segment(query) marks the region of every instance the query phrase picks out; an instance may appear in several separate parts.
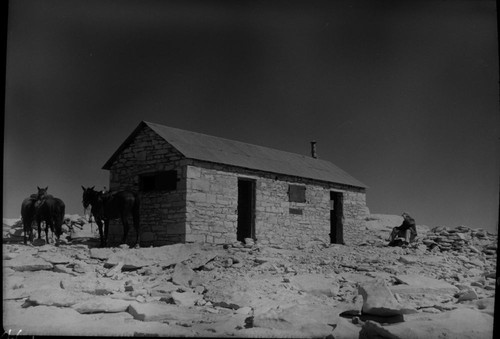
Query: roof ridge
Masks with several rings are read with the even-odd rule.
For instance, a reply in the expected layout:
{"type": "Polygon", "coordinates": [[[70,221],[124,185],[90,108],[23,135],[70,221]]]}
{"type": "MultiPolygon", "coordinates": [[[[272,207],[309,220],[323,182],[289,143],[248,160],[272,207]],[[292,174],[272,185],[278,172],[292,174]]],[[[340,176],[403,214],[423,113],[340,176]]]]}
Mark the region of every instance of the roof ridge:
{"type": "Polygon", "coordinates": [[[114,153],[102,168],[110,170],[114,161],[144,127],[147,127],[168,143],[186,158],[201,161],[206,161],[278,174],[288,175],[356,187],[367,188],[367,186],[330,161],[292,152],[250,143],[182,129],[142,120],[139,124],[114,153]]]}
{"type": "Polygon", "coordinates": [[[292,154],[293,155],[302,157],[306,159],[311,159],[330,163],[330,161],[324,159],[318,158],[314,158],[310,156],[304,154],[283,150],[277,148],[260,145],[248,142],[216,136],[215,135],[198,132],[183,129],[155,123],[144,121],[147,125],[155,125],[159,127],[174,129],[184,132],[195,134],[223,140],[228,141],[233,143],[235,142],[247,145],[268,149],[280,152],[292,154]]]}

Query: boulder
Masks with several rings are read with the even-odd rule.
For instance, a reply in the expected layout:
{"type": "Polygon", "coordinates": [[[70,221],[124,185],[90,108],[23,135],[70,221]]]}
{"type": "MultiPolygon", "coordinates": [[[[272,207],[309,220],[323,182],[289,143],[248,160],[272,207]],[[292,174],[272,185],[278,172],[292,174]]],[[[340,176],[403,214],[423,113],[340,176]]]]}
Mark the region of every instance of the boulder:
{"type": "Polygon", "coordinates": [[[158,322],[171,320],[172,321],[191,321],[201,317],[191,310],[187,309],[187,308],[169,304],[161,303],[144,303],[132,302],[127,310],[135,319],[143,321],[158,321],[158,322]]]}
{"type": "Polygon", "coordinates": [[[414,313],[418,312],[415,309],[401,305],[395,298],[391,291],[387,286],[384,280],[380,279],[376,279],[370,282],[367,282],[359,286],[359,292],[363,297],[364,302],[362,308],[362,312],[367,314],[386,317],[404,314],[414,313]]]}
{"type": "Polygon", "coordinates": [[[87,223],[82,225],[81,224],[81,228],[74,225],[70,228],[70,236],[72,240],[83,240],[96,237],[95,231],[98,227],[94,224],[91,228],[91,225],[87,223]]]}
{"type": "Polygon", "coordinates": [[[94,267],[91,265],[90,265],[83,261],[76,261],[73,266],[73,271],[79,273],[89,273],[94,272],[94,267]]]}
{"type": "Polygon", "coordinates": [[[105,274],[106,277],[111,277],[115,275],[116,274],[121,273],[121,271],[123,267],[123,262],[119,262],[114,266],[107,272],[105,274]]]}
{"type": "Polygon", "coordinates": [[[124,300],[106,297],[93,297],[75,304],[71,307],[80,313],[109,313],[126,312],[131,302],[124,300]]]}
{"type": "Polygon", "coordinates": [[[458,302],[474,300],[478,299],[478,296],[475,290],[471,287],[471,288],[464,290],[458,293],[457,298],[458,296],[458,302]]]}
{"type": "Polygon", "coordinates": [[[171,296],[175,304],[177,305],[189,307],[189,306],[193,306],[197,303],[196,302],[203,298],[203,296],[199,294],[190,291],[180,292],[173,291],[172,293],[171,291],[171,296]]]}
{"type": "Polygon", "coordinates": [[[183,263],[178,263],[175,267],[172,277],[172,282],[175,284],[182,286],[189,287],[194,278],[195,278],[196,272],[192,270],[189,266],[183,263]]]}
{"type": "Polygon", "coordinates": [[[383,326],[376,322],[372,321],[367,321],[363,326],[359,334],[359,339],[378,338],[404,339],[407,338],[455,338],[466,339],[489,338],[493,338],[493,317],[475,310],[465,308],[437,314],[431,314],[421,313],[409,316],[405,316],[405,322],[383,326]]]}

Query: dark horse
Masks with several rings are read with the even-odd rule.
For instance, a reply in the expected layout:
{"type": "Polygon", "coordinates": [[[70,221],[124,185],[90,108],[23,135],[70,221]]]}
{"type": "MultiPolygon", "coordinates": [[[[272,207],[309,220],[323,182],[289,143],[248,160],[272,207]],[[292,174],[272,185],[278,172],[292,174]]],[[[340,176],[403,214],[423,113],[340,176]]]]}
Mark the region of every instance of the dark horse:
{"type": "Polygon", "coordinates": [[[23,200],[21,208],[21,215],[23,224],[24,234],[24,244],[27,245],[28,233],[30,242],[34,241],[33,240],[33,231],[32,224],[35,219],[35,205],[37,198],[37,194],[32,194],[30,197],[23,200]]]}
{"type": "Polygon", "coordinates": [[[37,199],[35,203],[35,219],[38,225],[38,238],[41,239],[41,224],[44,220],[45,222],[46,241],[49,242],[48,237],[48,233],[49,229],[56,235],[58,244],[62,232],[62,225],[64,221],[65,209],[65,205],[62,200],[46,193],[48,188],[48,187],[44,189],[38,189],[37,199]]]}
{"type": "Polygon", "coordinates": [[[82,186],[83,192],[83,206],[86,210],[91,204],[91,212],[94,217],[99,229],[100,239],[100,245],[103,247],[107,246],[107,242],[109,226],[109,221],[113,219],[121,219],[124,231],[121,243],[126,243],[126,241],[129,229],[128,218],[131,214],[133,220],[133,224],[136,232],[136,240],[135,247],[139,247],[140,243],[140,229],[139,225],[140,217],[140,201],[137,193],[131,191],[105,192],[94,191],[94,187],[86,188],[82,186]],[[104,223],[104,233],[103,230],[103,221],[104,223]]]}
{"type": "Polygon", "coordinates": [[[29,235],[29,240],[33,242],[33,230],[32,225],[35,220],[38,224],[38,238],[41,239],[41,225],[42,221],[45,221],[46,227],[46,240],[48,244],[48,231],[50,227],[52,232],[56,234],[58,241],[62,231],[62,223],[64,218],[65,210],[64,201],[47,194],[48,187],[42,189],[38,187],[38,194],[31,194],[30,197],[23,200],[21,208],[21,213],[24,229],[24,244],[27,244],[28,233],[29,235]]]}

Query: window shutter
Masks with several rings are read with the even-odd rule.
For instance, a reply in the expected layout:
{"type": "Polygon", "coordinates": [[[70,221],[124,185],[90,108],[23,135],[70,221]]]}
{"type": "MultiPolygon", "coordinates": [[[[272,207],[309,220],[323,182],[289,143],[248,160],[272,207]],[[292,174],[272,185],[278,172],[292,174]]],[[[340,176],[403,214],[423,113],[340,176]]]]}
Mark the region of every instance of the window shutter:
{"type": "Polygon", "coordinates": [[[289,201],[292,202],[306,202],[305,194],[306,188],[305,186],[293,185],[289,185],[289,201]]]}

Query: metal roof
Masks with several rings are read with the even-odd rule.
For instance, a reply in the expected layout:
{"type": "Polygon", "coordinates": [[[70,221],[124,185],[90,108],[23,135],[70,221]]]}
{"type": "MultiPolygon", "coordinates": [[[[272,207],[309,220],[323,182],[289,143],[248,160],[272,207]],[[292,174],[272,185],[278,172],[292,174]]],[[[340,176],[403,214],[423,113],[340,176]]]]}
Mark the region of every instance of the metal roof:
{"type": "Polygon", "coordinates": [[[312,157],[232,140],[217,137],[170,127],[149,122],[142,121],[132,133],[106,163],[102,168],[110,169],[112,164],[121,151],[126,147],[141,129],[147,126],[175,148],[187,158],[240,167],[262,171],[342,184],[357,187],[366,188],[367,186],[330,162],[312,157]]]}

